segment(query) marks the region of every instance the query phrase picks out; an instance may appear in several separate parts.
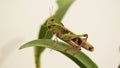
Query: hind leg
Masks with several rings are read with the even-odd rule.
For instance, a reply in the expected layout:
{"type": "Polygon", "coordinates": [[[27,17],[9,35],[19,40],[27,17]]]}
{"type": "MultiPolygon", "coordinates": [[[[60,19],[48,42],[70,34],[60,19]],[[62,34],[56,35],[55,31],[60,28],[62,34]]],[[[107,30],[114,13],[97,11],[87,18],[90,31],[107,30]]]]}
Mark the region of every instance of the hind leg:
{"type": "Polygon", "coordinates": [[[81,51],[81,45],[77,46],[76,50],[73,54],[74,57],[79,51],[80,49],[81,51]]]}
{"type": "Polygon", "coordinates": [[[64,50],[66,52],[75,47],[76,46],[71,46],[67,48],[64,50]]]}
{"type": "MultiPolygon", "coordinates": [[[[77,46],[76,50],[73,54],[73,56],[77,54],[79,51],[79,49],[80,51],[82,46],[87,40],[88,36],[89,35],[85,34],[82,36],[86,38],[82,38],[83,40],[81,44],[77,46]]],[[[78,41],[77,39],[76,44],[78,41]]]]}

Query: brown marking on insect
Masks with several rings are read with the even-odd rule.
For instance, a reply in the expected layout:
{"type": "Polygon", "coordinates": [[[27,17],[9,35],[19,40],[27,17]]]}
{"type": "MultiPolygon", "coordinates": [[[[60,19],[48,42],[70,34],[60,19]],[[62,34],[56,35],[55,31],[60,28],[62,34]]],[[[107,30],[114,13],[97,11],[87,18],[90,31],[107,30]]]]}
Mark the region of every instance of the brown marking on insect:
{"type": "Polygon", "coordinates": [[[69,31],[62,28],[62,27],[58,28],[60,29],[62,34],[66,34],[70,32],[69,31]]]}
{"type": "Polygon", "coordinates": [[[80,38],[75,38],[71,40],[77,44],[77,45],[81,45],[82,41],[80,38]]]}
{"type": "Polygon", "coordinates": [[[50,29],[52,28],[56,25],[51,25],[47,27],[50,29]]]}
{"type": "Polygon", "coordinates": [[[53,17],[52,19],[51,17],[51,21],[54,21],[53,17]]]}

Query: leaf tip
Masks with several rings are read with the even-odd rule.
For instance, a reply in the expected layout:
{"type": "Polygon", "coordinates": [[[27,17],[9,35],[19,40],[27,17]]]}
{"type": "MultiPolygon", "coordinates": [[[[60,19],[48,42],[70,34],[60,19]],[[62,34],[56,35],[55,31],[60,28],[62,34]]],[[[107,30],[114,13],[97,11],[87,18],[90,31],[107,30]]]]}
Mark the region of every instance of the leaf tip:
{"type": "Polygon", "coordinates": [[[24,48],[23,46],[20,46],[19,49],[20,50],[24,48]]]}

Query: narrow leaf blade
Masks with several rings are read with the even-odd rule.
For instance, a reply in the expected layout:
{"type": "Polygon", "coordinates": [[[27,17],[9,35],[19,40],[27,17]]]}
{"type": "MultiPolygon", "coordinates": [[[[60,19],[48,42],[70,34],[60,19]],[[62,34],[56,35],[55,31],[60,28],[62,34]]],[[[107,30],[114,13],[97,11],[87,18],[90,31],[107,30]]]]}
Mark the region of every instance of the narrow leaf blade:
{"type": "Polygon", "coordinates": [[[35,40],[27,43],[20,47],[20,49],[22,49],[28,47],[34,46],[47,48],[53,49],[55,50],[60,52],[68,57],[72,60],[78,65],[82,68],[98,68],[98,66],[86,55],[81,51],[80,51],[74,56],[73,57],[73,52],[76,50],[74,48],[70,50],[67,52],[63,51],[71,45],[64,44],[66,43],[58,42],[57,42],[56,46],[53,48],[52,47],[52,46],[55,42],[55,41],[48,39],[38,39],[40,40],[35,40]]]}

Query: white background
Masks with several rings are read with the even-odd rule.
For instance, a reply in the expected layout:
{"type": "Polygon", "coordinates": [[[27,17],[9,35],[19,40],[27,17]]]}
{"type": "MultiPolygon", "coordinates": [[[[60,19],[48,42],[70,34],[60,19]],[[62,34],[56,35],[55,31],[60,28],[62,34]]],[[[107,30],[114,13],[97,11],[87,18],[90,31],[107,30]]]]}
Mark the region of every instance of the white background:
{"type": "MultiPolygon", "coordinates": [[[[77,34],[86,33],[89,35],[88,41],[95,46],[95,51],[91,53],[83,49],[82,49],[99,67],[100,68],[117,68],[120,63],[120,54],[119,50],[120,42],[120,0],[76,0],[67,13],[62,22],[63,22],[66,27],[77,34]]],[[[0,0],[0,50],[0,68],[35,68],[34,63],[34,58],[33,54],[34,52],[32,47],[21,50],[18,50],[19,46],[29,41],[33,40],[37,38],[40,25],[49,17],[51,13],[49,9],[53,4],[54,13],[57,8],[55,1],[56,0],[0,0]]],[[[69,59],[60,53],[55,51],[50,51],[50,49],[46,49],[42,56],[42,68],[79,68],[78,66],[69,59]]]]}

